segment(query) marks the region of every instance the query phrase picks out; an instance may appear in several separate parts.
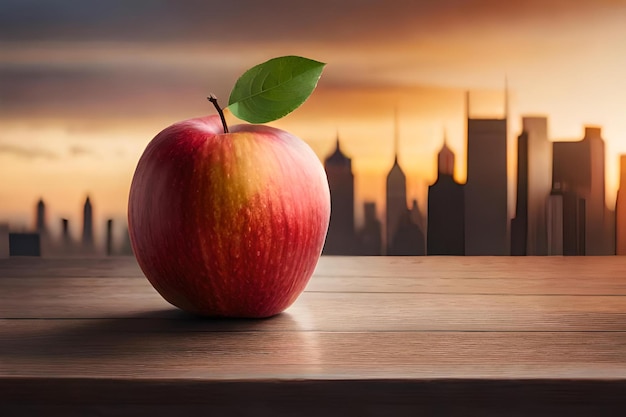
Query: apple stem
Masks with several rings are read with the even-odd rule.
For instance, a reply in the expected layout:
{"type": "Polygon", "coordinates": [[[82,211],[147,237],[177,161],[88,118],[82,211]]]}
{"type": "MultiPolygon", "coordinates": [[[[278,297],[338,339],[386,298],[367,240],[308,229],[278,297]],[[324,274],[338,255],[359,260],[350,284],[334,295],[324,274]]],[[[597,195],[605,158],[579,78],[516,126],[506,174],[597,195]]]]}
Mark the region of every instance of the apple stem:
{"type": "Polygon", "coordinates": [[[216,109],[220,117],[223,127],[224,134],[225,133],[229,133],[228,127],[225,118],[222,108],[218,105],[217,98],[214,94],[210,94],[207,98],[214,106],[216,109]]]}

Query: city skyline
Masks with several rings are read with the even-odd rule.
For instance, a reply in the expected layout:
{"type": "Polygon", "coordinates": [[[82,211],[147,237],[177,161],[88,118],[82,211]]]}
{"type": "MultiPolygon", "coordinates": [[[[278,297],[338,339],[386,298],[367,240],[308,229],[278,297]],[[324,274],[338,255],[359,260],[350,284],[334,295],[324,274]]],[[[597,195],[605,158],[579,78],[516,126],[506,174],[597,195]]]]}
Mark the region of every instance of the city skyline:
{"type": "Polygon", "coordinates": [[[385,204],[382,216],[385,220],[381,229],[376,213],[376,202],[365,202],[366,220],[359,230],[354,221],[354,178],[351,159],[341,151],[339,136],[334,151],[323,162],[329,179],[332,207],[330,227],[324,253],[332,255],[579,255],[623,255],[626,218],[623,199],[626,154],[622,156],[620,191],[615,206],[606,206],[605,147],[600,126],[585,126],[584,137],[574,141],[551,142],[547,136],[548,117],[523,117],[523,129],[517,137],[517,164],[515,217],[508,217],[507,144],[508,103],[506,91],[504,118],[476,118],[471,116],[469,92],[466,96],[467,181],[463,185],[454,179],[455,155],[448,147],[445,131],[442,146],[437,156],[437,180],[429,186],[426,219],[421,214],[415,199],[409,205],[406,193],[406,177],[398,161],[397,119],[394,135],[394,162],[386,177],[385,204]],[[374,253],[370,242],[383,240],[374,253]]]}
{"type": "MultiPolygon", "coordinates": [[[[342,152],[339,134],[335,141],[335,150],[323,160],[331,191],[332,215],[324,253],[347,255],[424,255],[428,254],[469,255],[601,255],[623,253],[623,244],[618,243],[624,233],[615,225],[626,220],[619,205],[612,207],[606,206],[604,174],[605,150],[600,127],[586,125],[584,137],[575,141],[552,142],[547,135],[548,118],[535,116],[522,118],[523,131],[517,137],[517,164],[515,217],[509,217],[507,204],[506,131],[508,111],[503,119],[478,119],[471,116],[469,91],[466,95],[466,118],[469,174],[467,183],[458,183],[454,177],[456,162],[455,153],[447,146],[447,135],[444,129],[442,146],[436,157],[438,175],[436,181],[429,185],[426,216],[422,215],[415,198],[411,203],[407,196],[406,176],[398,161],[399,153],[398,119],[396,111],[394,138],[394,162],[387,176],[386,203],[380,211],[383,221],[379,220],[376,202],[364,201],[365,220],[362,225],[357,224],[354,214],[357,203],[354,195],[355,177],[352,171],[352,159],[342,152]],[[556,229],[561,242],[555,247],[556,229]]],[[[82,253],[112,253],[113,238],[113,219],[106,219],[104,238],[95,242],[92,200],[87,195],[83,208],[81,236],[78,242],[69,233],[69,220],[62,218],[62,233],[58,239],[53,239],[47,219],[45,202],[40,197],[35,206],[33,227],[21,230],[28,239],[32,233],[39,233],[42,254],[60,255],[82,253]]],[[[621,176],[623,180],[626,167],[623,154],[621,176]]]]}
{"type": "MultiPolygon", "coordinates": [[[[419,178],[412,174],[414,165],[410,162],[402,162],[403,173],[406,177],[406,198],[410,200],[417,200],[421,210],[426,210],[426,204],[429,186],[436,180],[437,176],[426,176],[419,178]],[[419,190],[415,190],[415,183],[420,183],[419,190]],[[404,170],[409,171],[408,175],[404,174],[404,170]]],[[[509,165],[507,169],[508,185],[507,213],[511,218],[515,217],[515,183],[518,173],[511,175],[511,171],[518,170],[518,161],[511,165],[511,160],[518,160],[517,142],[511,143],[511,136],[516,137],[515,141],[519,140],[517,134],[511,135],[507,134],[507,160],[509,165]],[[513,152],[510,148],[514,148],[513,152]]],[[[388,164],[388,169],[401,160],[406,161],[406,157],[400,150],[400,124],[398,116],[398,108],[395,106],[393,116],[393,130],[391,134],[394,151],[391,164],[388,164]]],[[[19,231],[32,230],[31,221],[32,215],[21,209],[18,216],[2,216],[0,206],[0,222],[10,222],[14,230],[19,231]]],[[[355,210],[355,223],[357,227],[363,225],[364,216],[363,207],[358,206],[369,201],[373,201],[384,207],[384,193],[375,198],[368,198],[360,196],[355,186],[355,198],[357,206],[355,210]]],[[[609,187],[610,182],[605,174],[604,201],[607,206],[613,206],[616,202],[618,182],[613,193],[609,187]]],[[[118,221],[125,219],[126,215],[124,206],[122,211],[110,212],[96,216],[99,222],[112,218],[118,221]]],[[[455,180],[464,183],[467,179],[467,172],[460,172],[460,166],[466,167],[462,157],[459,163],[453,164],[453,176],[455,180]]],[[[454,154],[463,156],[463,152],[457,151],[449,147],[448,133],[444,133],[437,142],[439,146],[444,143],[454,154]]],[[[549,119],[549,116],[539,116],[534,113],[530,116],[522,115],[520,125],[522,130],[525,129],[524,121],[534,119],[549,119]]],[[[75,219],[77,210],[72,210],[73,214],[67,210],[54,213],[62,218],[75,219]]],[[[572,138],[568,140],[557,138],[549,138],[548,143],[567,143],[577,141],[581,138],[572,138]]],[[[602,126],[592,125],[586,126],[582,125],[580,130],[584,133],[590,128],[602,130],[602,126]]],[[[335,135],[331,146],[336,147],[341,129],[336,127],[335,135]]],[[[503,120],[496,117],[492,119],[471,116],[470,120],[503,120]]],[[[467,109],[471,109],[467,105],[470,93],[466,90],[463,94],[467,109]]],[[[44,199],[46,192],[39,192],[37,201],[44,199]]],[[[80,194],[88,198],[94,191],[88,191],[80,194]]],[[[429,159],[436,161],[437,148],[429,159]]],[[[604,173],[609,159],[605,154],[604,173]]],[[[117,195],[118,199],[125,199],[127,194],[117,195]]],[[[383,181],[387,173],[383,173],[378,179],[383,181]]],[[[51,229],[57,232],[60,230],[53,224],[51,229]]],[[[466,117],[472,112],[465,109],[464,113],[466,117]]],[[[340,142],[345,143],[346,139],[342,134],[340,142]]],[[[323,161],[327,155],[321,155],[319,160],[323,161]]],[[[355,175],[355,183],[359,181],[359,175],[355,175]]],[[[443,131],[447,132],[446,125],[443,125],[443,131]]],[[[548,126],[543,134],[547,136],[548,126]]],[[[367,177],[372,178],[372,174],[368,172],[367,177]]],[[[437,173],[437,167],[435,163],[434,168],[437,173]]],[[[410,138],[415,141],[420,139],[410,138]]],[[[405,138],[402,142],[408,142],[405,138]]],[[[74,236],[80,238],[80,235],[74,236]]]]}
{"type": "MultiPolygon", "coordinates": [[[[48,204],[41,198],[37,201],[34,211],[34,222],[32,226],[24,227],[17,227],[6,222],[0,222],[0,240],[10,237],[19,241],[15,252],[25,254],[48,257],[121,255],[132,255],[126,220],[121,221],[109,218],[105,220],[102,227],[98,227],[98,222],[93,220],[94,207],[88,194],[82,206],[82,218],[78,221],[71,222],[68,218],[55,218],[51,221],[48,211],[48,204]],[[73,223],[79,226],[71,227],[73,223]]],[[[8,257],[9,247],[13,252],[13,245],[9,244],[5,251],[8,257]]],[[[4,247],[5,242],[1,242],[0,246],[4,247]]]]}

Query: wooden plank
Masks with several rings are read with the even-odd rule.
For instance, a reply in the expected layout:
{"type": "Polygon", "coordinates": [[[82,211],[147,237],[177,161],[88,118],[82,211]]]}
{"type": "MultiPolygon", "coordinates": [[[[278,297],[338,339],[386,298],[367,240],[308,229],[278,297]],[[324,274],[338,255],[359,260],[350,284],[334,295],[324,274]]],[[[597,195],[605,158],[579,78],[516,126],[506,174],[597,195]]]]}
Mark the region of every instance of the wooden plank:
{"type": "MultiPolygon", "coordinates": [[[[405,293],[338,293],[305,292],[288,311],[290,317],[295,317],[301,329],[322,331],[415,330],[469,330],[473,331],[500,330],[534,331],[585,330],[626,331],[626,302],[624,297],[618,296],[527,295],[437,294],[405,293]]],[[[144,280],[127,280],[104,279],[66,285],[47,285],[48,281],[10,285],[0,284],[0,318],[140,318],[148,316],[169,317],[173,308],[144,280]]]]}
{"type": "Polygon", "coordinates": [[[314,292],[370,292],[440,294],[486,294],[495,295],[499,294],[534,295],[601,295],[626,296],[626,278],[619,276],[610,276],[591,279],[585,276],[570,276],[566,279],[558,277],[533,276],[521,278],[460,278],[452,276],[444,277],[395,277],[391,276],[369,277],[336,277],[314,276],[305,291],[314,292]]]}
{"type": "MultiPolygon", "coordinates": [[[[367,292],[437,294],[530,295],[587,295],[626,296],[626,279],[618,276],[589,279],[583,276],[572,276],[566,279],[554,277],[537,277],[490,279],[444,277],[415,278],[409,277],[335,277],[313,276],[305,291],[310,292],[348,293],[367,292]]],[[[142,276],[128,277],[56,277],[49,279],[4,277],[0,279],[0,287],[3,291],[16,292],[23,294],[31,294],[36,291],[42,294],[57,288],[63,288],[88,292],[103,287],[117,287],[124,291],[143,291],[148,281],[142,276]]]]}
{"type": "Polygon", "coordinates": [[[7,259],[0,259],[0,280],[5,277],[36,278],[79,277],[123,277],[134,276],[139,277],[143,275],[134,257],[80,258],[42,258],[14,257],[7,259]]]}
{"type": "MultiPolygon", "coordinates": [[[[536,277],[562,279],[572,277],[585,277],[589,279],[626,277],[626,256],[586,257],[402,257],[346,257],[322,256],[317,267],[315,276],[338,277],[386,277],[443,278],[510,279],[536,277]]],[[[0,279],[4,277],[34,277],[43,278],[66,277],[115,277],[144,276],[133,257],[112,257],[87,259],[23,258],[0,259],[0,279]]]]}
{"type": "Polygon", "coordinates": [[[626,256],[574,257],[525,257],[494,257],[490,256],[480,257],[467,256],[451,257],[428,256],[420,257],[337,257],[327,256],[321,258],[316,271],[317,276],[341,276],[374,277],[384,276],[425,278],[430,277],[449,277],[491,279],[541,277],[567,278],[571,276],[584,276],[590,279],[604,277],[626,277],[626,256]]]}
{"type": "Polygon", "coordinates": [[[0,375],[15,377],[174,378],[195,378],[217,380],[242,379],[310,378],[314,379],[395,378],[624,378],[626,374],[626,332],[423,332],[409,331],[349,332],[267,331],[244,330],[236,323],[229,327],[227,322],[221,324],[221,332],[201,321],[187,322],[182,326],[167,320],[96,320],[28,321],[0,320],[0,330],[3,340],[0,346],[0,375]]]}

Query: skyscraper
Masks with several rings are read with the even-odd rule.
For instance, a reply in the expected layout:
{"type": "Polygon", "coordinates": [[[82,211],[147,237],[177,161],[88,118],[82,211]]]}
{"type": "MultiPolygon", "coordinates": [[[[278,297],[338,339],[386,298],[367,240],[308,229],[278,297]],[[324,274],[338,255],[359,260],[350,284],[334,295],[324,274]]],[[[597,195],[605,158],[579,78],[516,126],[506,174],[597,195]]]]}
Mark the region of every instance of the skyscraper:
{"type": "Polygon", "coordinates": [[[398,231],[400,222],[405,213],[408,213],[406,190],[406,177],[398,162],[398,158],[396,153],[393,165],[387,176],[386,185],[386,240],[387,254],[391,255],[393,251],[391,247],[395,236],[398,231]]]}
{"type": "Polygon", "coordinates": [[[466,101],[467,123],[467,182],[465,186],[465,255],[509,255],[508,222],[507,175],[507,109],[503,119],[479,119],[471,118],[469,112],[469,93],[467,93],[466,101]]]}
{"type": "Polygon", "coordinates": [[[524,131],[518,137],[518,152],[517,175],[517,192],[515,216],[511,221],[511,255],[518,256],[527,255],[528,231],[528,143],[528,133],[524,131]]]}
{"type": "Polygon", "coordinates": [[[46,218],[46,210],[44,200],[40,199],[37,204],[36,209],[35,230],[39,236],[40,253],[42,256],[49,255],[53,246],[48,233],[46,218]]]}
{"type": "Polygon", "coordinates": [[[394,127],[394,162],[387,176],[386,183],[386,223],[385,221],[386,237],[385,241],[386,247],[386,254],[390,255],[393,252],[391,247],[401,219],[405,212],[408,212],[406,189],[406,177],[398,162],[399,134],[398,117],[396,112],[394,127]]]}
{"type": "Polygon", "coordinates": [[[563,204],[564,200],[562,191],[560,188],[560,184],[555,184],[555,186],[548,197],[546,209],[547,228],[548,248],[548,255],[563,255],[563,237],[564,233],[563,204]]]}
{"type": "Polygon", "coordinates": [[[454,172],[455,155],[447,145],[445,134],[443,145],[438,154],[438,174],[435,182],[428,188],[428,216],[427,239],[427,255],[465,255],[464,196],[463,185],[456,182],[453,176],[454,172]]]}
{"type": "Polygon", "coordinates": [[[616,218],[616,255],[626,255],[626,154],[622,155],[620,155],[620,178],[619,189],[617,195],[615,216],[616,218]]]}
{"type": "Polygon", "coordinates": [[[106,243],[105,241],[106,249],[106,255],[108,256],[112,256],[113,254],[113,219],[108,219],[106,225],[106,243]]]}
{"type": "Polygon", "coordinates": [[[61,222],[62,235],[61,240],[61,250],[63,254],[67,256],[73,252],[74,248],[74,243],[71,236],[69,229],[69,220],[62,217],[61,222]]]}
{"type": "Polygon", "coordinates": [[[577,193],[571,190],[567,185],[556,182],[547,201],[546,211],[547,219],[548,243],[548,255],[563,255],[576,256],[585,255],[585,236],[586,232],[585,217],[586,208],[584,199],[580,197],[577,193]]]}
{"type": "Polygon", "coordinates": [[[93,249],[94,245],[93,226],[93,214],[91,202],[89,197],[87,197],[84,205],[83,214],[83,220],[82,243],[84,248],[89,250],[93,249]]]}
{"type": "Polygon", "coordinates": [[[43,199],[40,199],[37,204],[36,211],[36,225],[35,230],[42,235],[46,233],[47,231],[46,223],[45,206],[43,199]]]}
{"type": "MultiPolygon", "coordinates": [[[[553,183],[560,183],[563,190],[573,194],[579,200],[577,204],[570,204],[573,211],[575,206],[579,216],[584,212],[584,255],[604,255],[609,253],[609,244],[605,235],[605,219],[607,210],[605,201],[604,144],[599,127],[585,127],[585,137],[579,141],[553,143],[553,183]]],[[[567,204],[564,204],[564,222],[569,217],[573,219],[575,214],[567,214],[567,204]]],[[[564,249],[567,244],[567,237],[564,236],[564,249]]],[[[568,227],[564,224],[564,235],[568,227]]]]}
{"type": "MultiPolygon", "coordinates": [[[[396,112],[394,136],[394,162],[387,176],[386,187],[386,254],[392,256],[425,255],[425,239],[424,234],[419,224],[412,219],[411,210],[407,207],[406,176],[398,162],[399,136],[398,120],[396,112]]],[[[416,201],[414,211],[419,216],[416,201]]]]}
{"type": "Polygon", "coordinates": [[[511,255],[546,255],[548,251],[547,235],[546,204],[552,189],[551,173],[552,167],[552,147],[547,135],[547,117],[523,117],[522,122],[523,131],[518,138],[518,160],[517,193],[515,218],[511,222],[511,255]]]}
{"type": "Polygon", "coordinates": [[[522,123],[523,132],[527,135],[528,144],[527,155],[527,185],[528,189],[527,200],[527,238],[526,255],[547,255],[547,235],[546,202],[551,192],[553,184],[551,179],[552,165],[552,144],[548,138],[548,122],[546,117],[523,117],[522,123]]]}
{"type": "Polygon", "coordinates": [[[324,254],[333,255],[349,255],[354,253],[357,248],[356,236],[354,226],[354,176],[352,170],[351,160],[341,151],[339,137],[336,138],[336,147],[333,153],[326,158],[324,165],[327,175],[329,184],[331,199],[331,215],[328,233],[323,251],[324,254]]]}

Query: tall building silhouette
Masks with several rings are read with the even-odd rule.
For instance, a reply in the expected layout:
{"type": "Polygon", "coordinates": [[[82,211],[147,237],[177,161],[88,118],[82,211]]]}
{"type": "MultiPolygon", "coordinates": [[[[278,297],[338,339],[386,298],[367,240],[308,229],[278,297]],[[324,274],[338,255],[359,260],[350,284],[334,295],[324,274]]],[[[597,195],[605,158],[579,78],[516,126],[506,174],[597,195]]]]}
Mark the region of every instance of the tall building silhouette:
{"type": "Polygon", "coordinates": [[[382,255],[382,226],[380,221],[377,217],[376,210],[376,202],[364,202],[364,223],[358,234],[358,238],[360,245],[359,255],[373,256],[382,255]]]}
{"type": "Polygon", "coordinates": [[[580,238],[584,235],[584,241],[576,244],[577,248],[583,247],[585,255],[602,255],[609,254],[610,246],[605,235],[607,207],[605,201],[605,177],[604,173],[605,155],[604,141],[601,137],[601,130],[597,127],[585,127],[585,137],[579,141],[553,143],[553,183],[559,183],[564,191],[571,194],[571,198],[576,198],[578,203],[564,204],[564,252],[566,252],[568,227],[567,219],[579,218],[584,214],[582,226],[578,221],[578,227],[584,227],[584,233],[580,231],[576,236],[580,238]],[[578,214],[568,213],[568,209],[578,214]]]}
{"type": "Polygon", "coordinates": [[[563,193],[560,187],[560,184],[555,184],[555,186],[548,197],[546,207],[547,233],[548,255],[563,255],[563,236],[564,230],[563,207],[563,193]]]}
{"type": "Polygon", "coordinates": [[[522,132],[518,138],[518,160],[517,193],[515,217],[511,222],[511,255],[544,255],[548,253],[547,233],[546,204],[552,189],[551,173],[552,169],[552,145],[547,136],[547,117],[523,117],[522,122],[522,132]]]}
{"type": "Polygon", "coordinates": [[[437,159],[437,168],[438,172],[436,181],[428,188],[428,215],[427,238],[427,255],[465,255],[465,229],[464,190],[462,185],[455,181],[454,174],[455,155],[449,147],[444,133],[444,142],[437,159]]]}
{"type": "Polygon", "coordinates": [[[46,209],[44,201],[40,198],[36,206],[35,227],[35,231],[39,234],[40,250],[40,255],[48,255],[52,247],[48,231],[46,219],[46,209]]]}
{"type": "Polygon", "coordinates": [[[548,121],[546,117],[523,117],[522,126],[528,137],[528,196],[527,201],[528,205],[527,242],[527,255],[548,255],[547,235],[546,202],[550,195],[553,184],[551,179],[552,167],[552,144],[548,137],[548,121]]]}
{"type": "Polygon", "coordinates": [[[392,245],[395,236],[398,231],[402,217],[408,212],[406,192],[406,177],[398,162],[398,157],[396,152],[393,165],[387,176],[386,185],[386,252],[389,256],[393,254],[392,245]]]}
{"type": "Polygon", "coordinates": [[[580,256],[585,255],[586,211],[585,200],[569,188],[567,184],[563,184],[556,182],[547,201],[546,211],[547,219],[548,245],[548,255],[557,255],[580,256]]]}
{"type": "Polygon", "coordinates": [[[93,226],[93,211],[91,202],[89,197],[87,197],[84,205],[83,214],[83,223],[82,240],[82,244],[84,248],[89,250],[93,249],[94,245],[93,226]]]}
{"type": "Polygon", "coordinates": [[[617,195],[615,215],[616,221],[616,255],[626,255],[626,154],[622,154],[620,157],[620,176],[619,189],[617,195]]]}
{"type": "Polygon", "coordinates": [[[35,230],[40,233],[40,235],[47,233],[45,206],[43,199],[40,199],[37,204],[36,213],[35,230]]]}
{"type": "Polygon", "coordinates": [[[64,255],[68,255],[72,253],[74,249],[74,243],[71,236],[69,229],[69,220],[62,217],[61,222],[61,228],[62,232],[61,243],[61,250],[64,255]]]}
{"type": "Polygon", "coordinates": [[[108,219],[106,223],[106,243],[105,241],[106,255],[108,256],[112,256],[113,254],[113,219],[108,219]]]}
{"type": "Polygon", "coordinates": [[[412,220],[411,213],[407,205],[406,177],[398,161],[399,138],[398,119],[397,112],[395,118],[394,141],[394,162],[387,176],[386,185],[386,254],[391,256],[398,255],[404,256],[409,255],[425,255],[425,241],[424,234],[419,225],[412,220]]]}
{"type": "Polygon", "coordinates": [[[528,165],[529,161],[528,154],[528,133],[524,131],[518,137],[517,186],[517,192],[515,216],[511,221],[511,255],[518,256],[527,255],[528,231],[528,165]]]}
{"type": "Polygon", "coordinates": [[[323,253],[329,255],[347,255],[354,254],[357,248],[357,244],[354,223],[354,175],[352,171],[351,159],[346,156],[342,151],[340,145],[339,137],[337,136],[336,143],[336,147],[333,153],[326,158],[324,165],[328,179],[331,198],[331,214],[329,227],[323,253]]]}
{"type": "Polygon", "coordinates": [[[505,115],[503,119],[476,119],[470,117],[469,92],[466,97],[467,141],[467,182],[465,186],[465,255],[509,255],[508,222],[507,169],[507,135],[508,97],[505,97],[505,115]]]}

